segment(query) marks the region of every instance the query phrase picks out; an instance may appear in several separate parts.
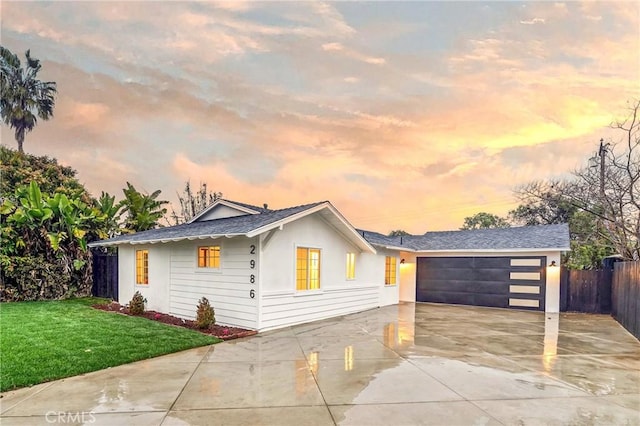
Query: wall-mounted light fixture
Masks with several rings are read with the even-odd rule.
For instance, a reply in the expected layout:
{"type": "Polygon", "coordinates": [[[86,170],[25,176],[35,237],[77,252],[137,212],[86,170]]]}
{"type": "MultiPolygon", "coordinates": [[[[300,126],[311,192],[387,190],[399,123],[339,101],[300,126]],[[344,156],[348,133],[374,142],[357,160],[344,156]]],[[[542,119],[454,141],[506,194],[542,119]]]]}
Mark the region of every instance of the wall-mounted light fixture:
{"type": "Polygon", "coordinates": [[[405,260],[403,257],[400,262],[400,264],[405,264],[405,260]]]}
{"type": "Polygon", "coordinates": [[[557,265],[556,266],[556,262],[554,259],[549,265],[549,267],[556,267],[557,265]]]}

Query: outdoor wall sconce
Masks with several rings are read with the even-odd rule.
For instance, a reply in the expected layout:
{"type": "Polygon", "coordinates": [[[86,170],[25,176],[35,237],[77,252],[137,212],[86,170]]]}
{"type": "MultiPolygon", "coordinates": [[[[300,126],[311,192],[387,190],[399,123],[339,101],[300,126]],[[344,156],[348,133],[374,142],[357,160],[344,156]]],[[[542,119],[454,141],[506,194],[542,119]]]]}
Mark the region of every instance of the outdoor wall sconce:
{"type": "Polygon", "coordinates": [[[400,264],[405,264],[405,259],[403,259],[405,258],[401,259],[400,264]]]}
{"type": "Polygon", "coordinates": [[[556,261],[554,260],[555,261],[551,261],[551,264],[550,262],[549,267],[556,267],[557,265],[556,266],[556,261]]]}

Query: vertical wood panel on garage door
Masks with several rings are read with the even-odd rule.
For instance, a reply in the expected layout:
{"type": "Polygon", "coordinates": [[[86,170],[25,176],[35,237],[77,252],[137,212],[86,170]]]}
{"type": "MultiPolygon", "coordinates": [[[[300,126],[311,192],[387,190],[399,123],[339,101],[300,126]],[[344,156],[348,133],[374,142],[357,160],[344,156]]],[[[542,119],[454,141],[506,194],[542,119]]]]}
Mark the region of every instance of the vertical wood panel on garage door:
{"type": "Polygon", "coordinates": [[[546,257],[514,257],[417,257],[416,301],[510,308],[544,310],[546,257]]]}

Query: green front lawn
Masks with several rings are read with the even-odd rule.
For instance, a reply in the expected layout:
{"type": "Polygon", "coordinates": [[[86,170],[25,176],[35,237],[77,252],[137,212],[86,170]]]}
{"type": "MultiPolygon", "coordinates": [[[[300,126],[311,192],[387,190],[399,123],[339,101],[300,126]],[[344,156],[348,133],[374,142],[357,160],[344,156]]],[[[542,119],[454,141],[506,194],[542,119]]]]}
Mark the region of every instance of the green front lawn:
{"type": "Polygon", "coordinates": [[[143,318],[122,315],[93,309],[89,305],[101,302],[101,299],[75,299],[63,301],[0,303],[0,392],[119,365],[200,346],[217,343],[219,339],[190,330],[163,324],[143,318]]]}

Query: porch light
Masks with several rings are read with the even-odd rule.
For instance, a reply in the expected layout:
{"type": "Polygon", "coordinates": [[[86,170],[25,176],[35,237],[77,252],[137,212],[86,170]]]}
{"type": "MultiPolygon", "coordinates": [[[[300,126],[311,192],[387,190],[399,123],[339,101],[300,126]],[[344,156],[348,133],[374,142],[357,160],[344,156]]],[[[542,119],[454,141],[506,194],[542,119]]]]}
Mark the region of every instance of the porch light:
{"type": "Polygon", "coordinates": [[[555,260],[553,260],[549,265],[549,267],[557,267],[557,265],[555,260]]]}
{"type": "Polygon", "coordinates": [[[405,260],[403,257],[400,262],[400,264],[405,264],[405,260]]]}

